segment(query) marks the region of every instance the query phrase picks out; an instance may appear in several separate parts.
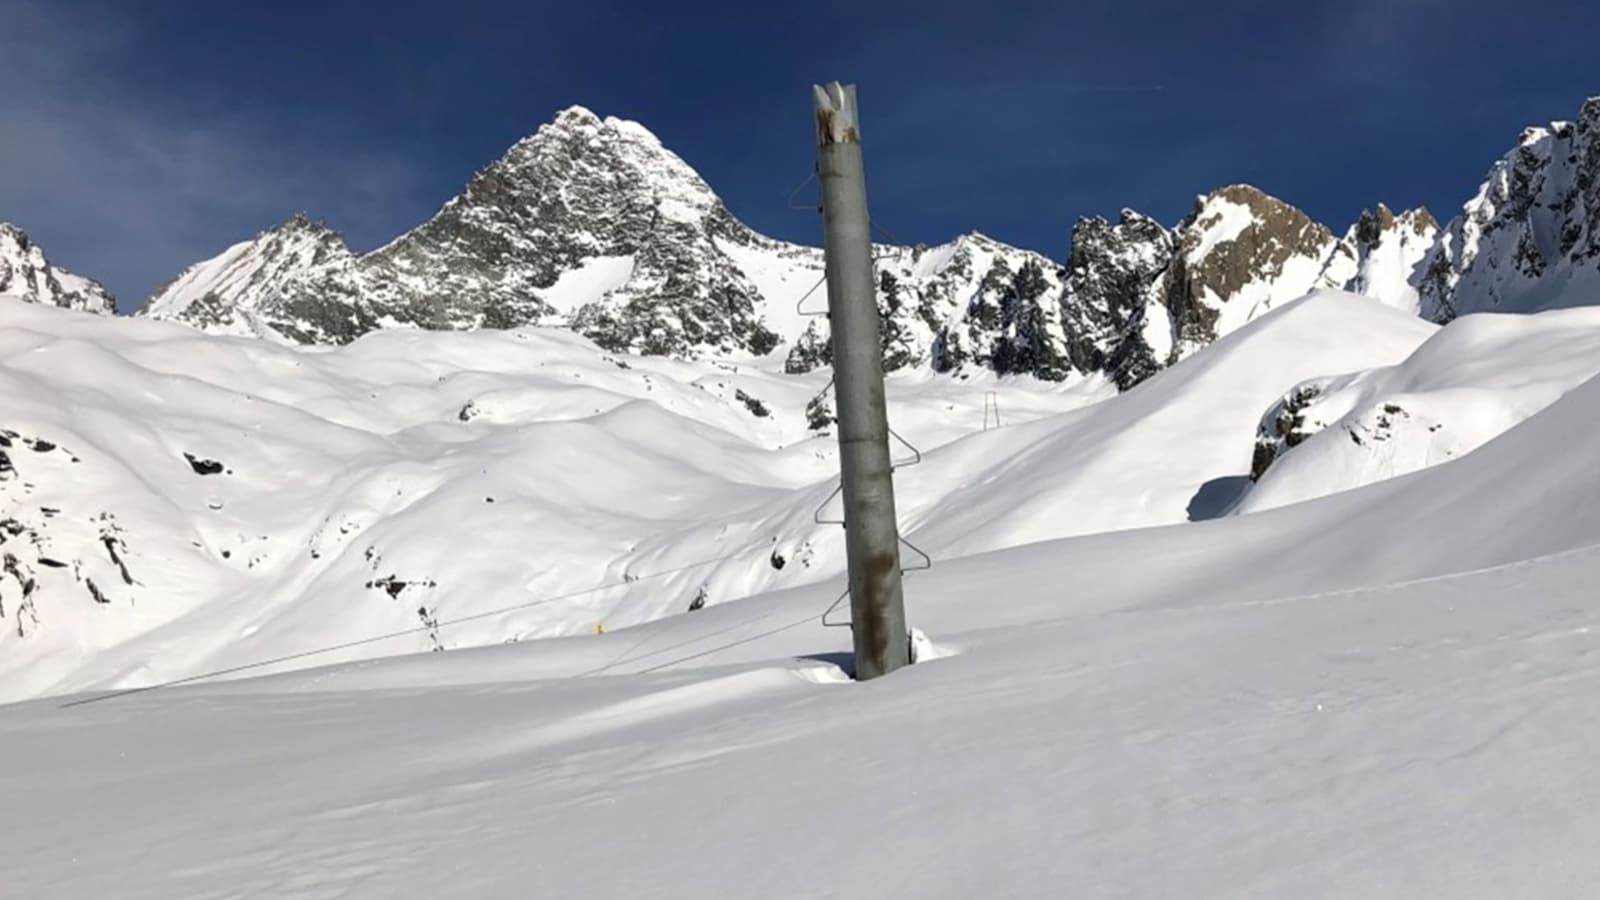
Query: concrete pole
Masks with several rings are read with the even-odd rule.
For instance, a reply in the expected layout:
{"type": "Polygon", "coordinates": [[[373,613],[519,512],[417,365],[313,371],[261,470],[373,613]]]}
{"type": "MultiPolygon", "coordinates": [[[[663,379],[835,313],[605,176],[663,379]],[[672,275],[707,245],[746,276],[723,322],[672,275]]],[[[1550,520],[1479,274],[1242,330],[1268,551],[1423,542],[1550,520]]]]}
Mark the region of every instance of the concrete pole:
{"type": "Polygon", "coordinates": [[[826,276],[834,370],[856,679],[865,681],[909,664],[910,646],[904,611],[897,525],[892,478],[872,252],[855,88],[837,83],[814,88],[818,151],[817,169],[822,193],[826,276]]]}

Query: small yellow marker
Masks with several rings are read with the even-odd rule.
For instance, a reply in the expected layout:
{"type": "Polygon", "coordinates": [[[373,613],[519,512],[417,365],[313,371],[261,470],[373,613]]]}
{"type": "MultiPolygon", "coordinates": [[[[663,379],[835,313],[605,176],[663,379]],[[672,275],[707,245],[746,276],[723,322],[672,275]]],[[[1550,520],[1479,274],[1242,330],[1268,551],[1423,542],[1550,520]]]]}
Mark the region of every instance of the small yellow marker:
{"type": "Polygon", "coordinates": [[[605,632],[605,627],[603,623],[597,623],[595,626],[595,633],[598,635],[603,635],[605,632]]]}

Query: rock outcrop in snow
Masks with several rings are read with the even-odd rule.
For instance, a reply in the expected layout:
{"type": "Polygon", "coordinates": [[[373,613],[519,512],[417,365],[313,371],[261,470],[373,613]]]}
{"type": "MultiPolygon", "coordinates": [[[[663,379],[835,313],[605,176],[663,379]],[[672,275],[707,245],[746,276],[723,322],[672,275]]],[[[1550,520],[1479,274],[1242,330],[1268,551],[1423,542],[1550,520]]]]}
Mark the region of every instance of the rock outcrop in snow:
{"type": "Polygon", "coordinates": [[[1517,147],[1494,165],[1476,195],[1466,203],[1431,252],[1422,289],[1422,313],[1438,322],[1480,311],[1530,312],[1565,303],[1595,303],[1595,289],[1600,287],[1600,100],[1600,96],[1585,102],[1576,121],[1525,130],[1517,147]]]}
{"type": "Polygon", "coordinates": [[[53,266],[41,249],[19,227],[0,221],[0,294],[15,297],[25,301],[106,315],[115,315],[115,299],[97,282],[53,266]]]}
{"type": "Polygon", "coordinates": [[[1600,374],[1600,308],[1554,310],[1534,315],[1473,315],[1437,332],[1398,365],[1312,379],[1295,386],[1265,413],[1258,428],[1251,478],[1255,483],[1237,509],[1242,512],[1257,511],[1351,489],[1464,456],[1549,405],[1580,384],[1600,374]]]}

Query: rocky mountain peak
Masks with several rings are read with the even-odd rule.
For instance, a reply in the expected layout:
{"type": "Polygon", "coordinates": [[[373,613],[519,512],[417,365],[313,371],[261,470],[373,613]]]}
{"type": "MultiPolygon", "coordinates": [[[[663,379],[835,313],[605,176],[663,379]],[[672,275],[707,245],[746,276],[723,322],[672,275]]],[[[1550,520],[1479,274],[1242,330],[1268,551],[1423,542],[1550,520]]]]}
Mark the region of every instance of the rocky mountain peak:
{"type": "Polygon", "coordinates": [[[115,300],[99,283],[55,267],[40,248],[21,228],[9,223],[0,222],[0,295],[12,296],[26,301],[106,315],[115,315],[115,300]]]}
{"type": "Polygon", "coordinates": [[[1334,237],[1328,227],[1316,222],[1299,209],[1250,185],[1230,185],[1198,198],[1192,213],[1179,229],[1182,234],[1180,251],[1191,261],[1214,260],[1222,296],[1242,286],[1246,278],[1262,275],[1275,278],[1292,257],[1318,254],[1334,237]]]}
{"type": "MultiPolygon", "coordinates": [[[[1066,352],[1074,368],[1084,372],[1105,371],[1120,387],[1130,387],[1157,371],[1165,351],[1150,346],[1148,332],[1154,286],[1172,264],[1176,243],[1174,234],[1150,217],[1129,209],[1121,210],[1115,225],[1098,216],[1079,218],[1073,229],[1064,290],[1060,302],[1068,337],[1066,352]]],[[[1164,319],[1155,325],[1160,341],[1167,330],[1164,319]]]]}
{"type": "Polygon", "coordinates": [[[1363,210],[1355,226],[1355,237],[1359,242],[1370,244],[1378,242],[1384,234],[1394,229],[1397,221],[1395,215],[1386,205],[1379,203],[1375,210],[1363,210]]]}
{"type": "Polygon", "coordinates": [[[1336,244],[1331,231],[1295,207],[1252,186],[1233,184],[1198,198],[1190,215],[1177,228],[1177,255],[1165,277],[1163,302],[1172,318],[1174,353],[1186,354],[1279,303],[1298,297],[1325,283],[1320,276],[1336,244]]]}
{"type": "Polygon", "coordinates": [[[1395,240],[1406,241],[1422,240],[1431,242],[1439,228],[1437,221],[1425,207],[1395,214],[1385,205],[1380,203],[1373,210],[1364,210],[1345,238],[1353,251],[1359,253],[1395,240]]]}
{"type": "MultiPolygon", "coordinates": [[[[546,324],[570,327],[612,351],[684,356],[765,354],[787,341],[786,368],[801,372],[828,363],[827,320],[804,314],[825,308],[819,251],[766,238],[734,219],[705,180],[642,125],[573,105],[477,172],[432,218],[376,251],[355,257],[334,232],[302,215],[184,274],[151,305],[152,313],[212,328],[313,343],[340,343],[387,325],[447,330],[546,324]]],[[[1530,129],[1446,235],[1425,209],[1398,212],[1378,203],[1339,235],[1301,210],[1249,184],[1233,184],[1197,197],[1189,214],[1172,229],[1133,210],[1078,220],[1064,266],[972,231],[937,247],[876,246],[885,366],[963,373],[976,368],[1060,379],[1072,373],[1107,375],[1126,388],[1261,314],[1318,288],[1348,289],[1406,309],[1444,309],[1489,239],[1511,241],[1482,272],[1540,273],[1600,250],[1592,223],[1600,219],[1600,101],[1590,101],[1575,122],[1530,129]]]]}
{"type": "Polygon", "coordinates": [[[1577,120],[1524,129],[1519,145],[1491,168],[1478,192],[1445,229],[1429,258],[1422,290],[1422,313],[1439,322],[1477,311],[1527,312],[1547,308],[1557,296],[1576,297],[1583,292],[1555,290],[1554,286],[1582,282],[1600,287],[1600,98],[1591,98],[1582,105],[1577,120]]]}
{"type": "Polygon", "coordinates": [[[163,289],[148,306],[150,314],[223,330],[247,329],[305,343],[344,343],[386,323],[436,329],[511,327],[554,319],[567,321],[610,349],[677,353],[763,351],[776,342],[754,313],[759,295],[714,242],[755,243],[757,238],[732,219],[705,181],[642,126],[572,106],[475,174],[463,190],[428,221],[376,251],[357,258],[339,252],[326,229],[300,216],[276,231],[279,242],[311,238],[325,253],[299,255],[301,266],[249,264],[250,278],[233,277],[242,259],[288,258],[261,245],[238,245],[163,289]]]}
{"type": "Polygon", "coordinates": [[[253,239],[233,245],[218,256],[191,267],[157,290],[140,314],[181,321],[218,333],[272,337],[281,335],[270,323],[274,303],[280,299],[282,288],[300,278],[349,267],[354,259],[341,234],[299,211],[279,225],[258,233],[253,239]]]}

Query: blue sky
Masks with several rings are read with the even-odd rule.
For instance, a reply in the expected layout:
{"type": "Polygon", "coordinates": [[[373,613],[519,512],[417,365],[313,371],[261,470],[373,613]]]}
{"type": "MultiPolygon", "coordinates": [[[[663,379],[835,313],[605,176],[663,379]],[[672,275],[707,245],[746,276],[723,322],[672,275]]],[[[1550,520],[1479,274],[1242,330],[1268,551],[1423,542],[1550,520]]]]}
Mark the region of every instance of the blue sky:
{"type": "Polygon", "coordinates": [[[1600,12],[1584,1],[1376,0],[1200,3],[1175,0],[727,3],[345,0],[240,4],[183,0],[0,0],[0,217],[26,228],[61,266],[104,281],[129,309],[182,268],[303,210],[344,232],[356,250],[372,248],[425,219],[481,166],[571,103],[643,122],[706,177],[738,216],[765,233],[809,243],[819,239],[816,217],[787,209],[786,196],[811,171],[810,83],[834,78],[859,84],[873,217],[900,240],[936,242],[973,229],[1062,258],[1075,218],[1133,207],[1174,224],[1198,194],[1227,183],[1252,182],[1341,229],[1367,205],[1428,206],[1447,219],[1526,125],[1573,117],[1584,97],[1600,93],[1593,46],[1600,12]]]}

